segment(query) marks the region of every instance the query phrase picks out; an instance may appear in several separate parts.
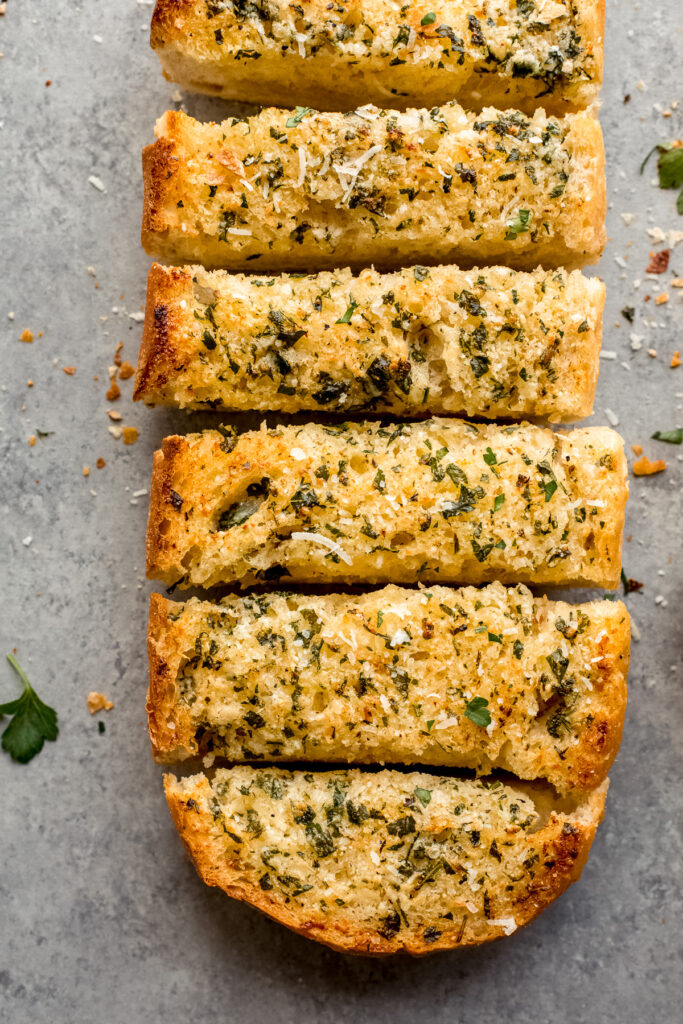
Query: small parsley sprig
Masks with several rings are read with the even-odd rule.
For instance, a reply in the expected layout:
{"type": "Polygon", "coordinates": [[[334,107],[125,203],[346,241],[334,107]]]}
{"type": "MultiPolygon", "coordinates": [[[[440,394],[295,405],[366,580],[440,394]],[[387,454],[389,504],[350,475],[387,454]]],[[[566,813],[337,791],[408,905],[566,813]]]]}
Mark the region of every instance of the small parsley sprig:
{"type": "Polygon", "coordinates": [[[3,732],[1,746],[14,760],[25,764],[40,752],[46,740],[55,741],[58,735],[57,713],[40,699],[32,687],[25,673],[12,655],[7,655],[7,660],[19,676],[24,686],[23,694],[18,698],[0,705],[0,716],[7,715],[13,716],[12,720],[3,732]]]}
{"type": "Polygon", "coordinates": [[[646,157],[641,166],[640,170],[642,174],[649,160],[654,153],[658,152],[657,166],[660,189],[672,189],[681,188],[677,201],[677,209],[679,214],[683,214],[683,163],[683,147],[680,142],[655,145],[646,157]]]}
{"type": "Polygon", "coordinates": [[[489,701],[485,698],[480,696],[474,696],[467,704],[465,710],[465,716],[478,726],[484,728],[488,727],[492,721],[490,712],[488,708],[489,701]]]}

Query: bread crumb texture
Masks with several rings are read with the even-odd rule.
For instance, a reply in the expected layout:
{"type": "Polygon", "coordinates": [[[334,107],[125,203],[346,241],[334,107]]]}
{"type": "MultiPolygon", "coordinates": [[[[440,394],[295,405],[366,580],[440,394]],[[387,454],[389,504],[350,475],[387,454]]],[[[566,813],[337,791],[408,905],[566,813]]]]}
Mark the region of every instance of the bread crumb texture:
{"type": "Polygon", "coordinates": [[[619,581],[621,544],[627,487],[626,463],[621,438],[609,428],[587,428],[564,435],[532,425],[484,426],[461,420],[435,420],[386,426],[375,423],[287,426],[235,435],[227,430],[166,438],[155,456],[147,540],[147,574],[170,584],[210,586],[227,582],[319,581],[484,583],[490,581],[615,586],[619,581]]]}
{"type": "Polygon", "coordinates": [[[453,103],[438,107],[400,111],[373,108],[345,113],[298,112],[269,108],[250,118],[233,117],[219,124],[201,123],[178,111],[167,111],[156,124],[157,141],[143,151],[145,187],[142,238],[146,251],[174,263],[186,262],[253,272],[375,266],[382,271],[411,263],[459,262],[463,267],[490,261],[528,270],[540,265],[573,267],[597,261],[605,242],[604,152],[599,122],[586,112],[555,119],[538,109],[530,118],[518,111],[487,108],[477,115],[453,103]]]}
{"type": "Polygon", "coordinates": [[[229,597],[217,605],[193,599],[183,605],[152,595],[149,627],[150,683],[148,698],[149,726],[156,760],[171,762],[212,754],[234,761],[317,761],[446,765],[474,769],[481,775],[503,768],[524,779],[545,778],[560,792],[593,789],[604,780],[620,743],[626,700],[626,678],[629,656],[629,617],[623,602],[600,601],[576,606],[534,597],[526,587],[506,588],[496,582],[484,588],[407,590],[394,586],[362,596],[343,594],[316,596],[281,593],[229,597]],[[485,714],[469,717],[483,700],[485,714]]]}
{"type": "Polygon", "coordinates": [[[216,772],[211,782],[204,774],[180,780],[166,775],[166,792],[173,818],[203,880],[258,908],[298,932],[343,951],[365,954],[414,953],[472,945],[509,934],[535,917],[579,876],[603,811],[607,782],[582,802],[556,801],[545,790],[521,783],[447,778],[418,773],[343,771],[309,773],[238,767],[216,772]]]}
{"type": "Polygon", "coordinates": [[[303,276],[250,277],[196,267],[170,268],[155,264],[150,271],[144,333],[134,397],[149,404],[226,410],[333,411],[367,410],[419,417],[426,412],[491,417],[532,416],[559,422],[582,418],[592,411],[601,340],[604,284],[563,270],[523,273],[500,267],[464,271],[454,267],[415,266],[384,276],[368,268],[355,278],[348,269],[303,276]]]}
{"type": "Polygon", "coordinates": [[[485,103],[533,109],[540,101],[555,112],[585,107],[596,99],[602,79],[604,18],[604,0],[487,0],[483,4],[465,0],[438,0],[427,5],[409,0],[399,5],[382,0],[352,0],[340,7],[318,0],[292,5],[281,0],[255,0],[246,5],[215,0],[157,0],[150,39],[160,58],[166,77],[190,89],[237,100],[248,94],[251,102],[267,105],[277,94],[283,107],[304,104],[343,110],[368,102],[403,107],[419,102],[428,107],[459,96],[478,109],[485,103]]]}

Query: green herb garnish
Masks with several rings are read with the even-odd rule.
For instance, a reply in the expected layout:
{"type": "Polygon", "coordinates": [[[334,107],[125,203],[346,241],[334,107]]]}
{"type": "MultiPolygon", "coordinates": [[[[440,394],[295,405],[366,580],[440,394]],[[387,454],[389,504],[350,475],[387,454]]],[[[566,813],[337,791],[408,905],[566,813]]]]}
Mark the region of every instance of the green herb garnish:
{"type": "Polygon", "coordinates": [[[657,431],[651,436],[654,439],[672,444],[679,445],[683,443],[683,428],[677,428],[667,431],[657,431]]]}
{"type": "Polygon", "coordinates": [[[57,713],[39,698],[21,667],[12,655],[7,655],[7,660],[17,673],[25,686],[21,696],[0,706],[0,715],[13,715],[12,720],[2,734],[2,747],[15,760],[21,763],[27,763],[40,752],[46,739],[52,741],[56,740],[58,734],[57,713]]]}
{"type": "Polygon", "coordinates": [[[295,114],[286,120],[286,127],[289,128],[297,126],[305,116],[313,111],[313,108],[307,107],[297,106],[295,114]]]}
{"type": "MultiPolygon", "coordinates": [[[[658,152],[657,166],[660,189],[674,189],[683,186],[683,147],[678,143],[656,144],[646,157],[640,168],[641,175],[653,153],[658,152]]],[[[677,200],[677,209],[679,214],[683,214],[683,187],[677,200]]]]}
{"type": "Polygon", "coordinates": [[[467,703],[465,710],[465,716],[471,720],[476,725],[485,728],[491,723],[491,716],[488,707],[488,700],[480,696],[476,696],[467,703]]]}

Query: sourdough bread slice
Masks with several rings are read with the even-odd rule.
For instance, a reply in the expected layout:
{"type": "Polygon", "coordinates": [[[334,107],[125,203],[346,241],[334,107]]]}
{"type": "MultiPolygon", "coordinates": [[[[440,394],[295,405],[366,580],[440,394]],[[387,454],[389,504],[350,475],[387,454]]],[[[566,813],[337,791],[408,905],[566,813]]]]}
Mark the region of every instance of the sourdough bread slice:
{"type": "Polygon", "coordinates": [[[539,3],[517,0],[486,0],[485,4],[464,0],[431,0],[430,5],[409,0],[398,5],[387,0],[353,0],[336,7],[323,0],[309,0],[297,6],[282,0],[258,0],[250,4],[223,3],[212,0],[158,0],[152,21],[151,44],[159,56],[166,77],[189,89],[227,98],[269,104],[276,96],[281,106],[310,105],[343,111],[364,103],[432,106],[458,96],[469,108],[488,105],[521,106],[531,110],[540,102],[555,112],[581,108],[595,101],[602,78],[604,19],[604,0],[550,0],[539,3]]]}
{"type": "Polygon", "coordinates": [[[149,275],[145,323],[134,396],[149,405],[253,411],[375,411],[410,417],[432,414],[461,414],[490,418],[531,417],[563,422],[591,414],[599,361],[605,286],[596,279],[562,271],[523,273],[500,267],[464,271],[454,267],[413,267],[385,276],[368,269],[355,278],[348,269],[303,276],[250,277],[196,267],[170,268],[154,264],[149,275]]]}
{"type": "Polygon", "coordinates": [[[403,951],[414,954],[477,944],[511,933],[534,918],[580,875],[603,812],[607,782],[581,802],[559,802],[530,784],[448,778],[421,773],[346,771],[320,773],[239,767],[217,771],[211,781],[203,774],[181,780],[166,775],[166,793],[173,819],[204,882],[252,905],[297,932],[345,952],[380,955],[403,951]]]}
{"type": "Polygon", "coordinates": [[[506,588],[497,582],[484,588],[408,590],[393,586],[361,596],[342,594],[320,596],[285,593],[227,597],[219,605],[193,599],[182,605],[152,594],[148,637],[150,680],[147,706],[150,736],[156,760],[168,763],[215,755],[234,762],[289,761],[425,764],[469,768],[483,775],[502,768],[524,779],[545,779],[561,793],[592,790],[603,781],[618,750],[624,718],[629,650],[629,616],[622,602],[598,601],[577,606],[534,597],[526,587],[506,588]]]}
{"type": "Polygon", "coordinates": [[[484,426],[461,420],[434,420],[396,425],[370,423],[286,426],[244,433],[238,437],[215,431],[166,439],[155,456],[148,529],[147,566],[149,577],[182,586],[269,582],[274,580],[380,582],[482,583],[488,581],[615,586],[619,580],[621,543],[627,487],[622,439],[608,428],[588,428],[564,435],[532,425],[484,426]]]}
{"type": "Polygon", "coordinates": [[[359,269],[372,263],[380,270],[410,264],[457,262],[464,266],[497,263],[528,270],[540,265],[574,267],[597,261],[605,243],[605,190],[603,142],[598,120],[584,112],[551,119],[540,109],[529,118],[522,113],[487,108],[478,116],[452,103],[439,108],[400,111],[365,108],[364,113],[298,113],[269,108],[250,118],[233,118],[217,124],[199,122],[178,111],[167,111],[156,125],[157,141],[143,150],[144,198],[142,241],[148,253],[174,263],[186,262],[253,272],[324,270],[346,265],[359,269]]]}

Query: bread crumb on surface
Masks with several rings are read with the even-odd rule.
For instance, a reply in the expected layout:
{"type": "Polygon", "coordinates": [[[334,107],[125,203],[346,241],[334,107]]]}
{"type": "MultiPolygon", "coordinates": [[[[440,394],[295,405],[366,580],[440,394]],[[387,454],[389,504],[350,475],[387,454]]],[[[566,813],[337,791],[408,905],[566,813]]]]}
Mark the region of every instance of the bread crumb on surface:
{"type": "Polygon", "coordinates": [[[83,476],[87,478],[90,474],[90,470],[89,466],[85,465],[84,464],[83,471],[83,476]]]}
{"type": "Polygon", "coordinates": [[[112,379],[110,386],[105,395],[107,401],[115,401],[120,398],[121,392],[119,387],[116,381],[112,379]]]}
{"type": "Polygon", "coordinates": [[[668,269],[670,257],[670,249],[665,249],[658,252],[650,252],[650,262],[646,269],[646,273],[651,274],[662,274],[668,269]]]}
{"type": "Polygon", "coordinates": [[[670,366],[671,368],[675,368],[681,365],[681,360],[680,351],[676,350],[672,355],[670,366]]]}
{"type": "Polygon", "coordinates": [[[75,375],[76,371],[76,367],[74,366],[65,366],[64,368],[63,366],[63,371],[66,375],[71,376],[75,375]]]}
{"type": "Polygon", "coordinates": [[[37,441],[37,439],[35,435],[31,435],[28,442],[30,447],[32,447],[36,445],[37,441]]]}
{"type": "Polygon", "coordinates": [[[634,463],[632,468],[635,476],[647,476],[659,473],[666,469],[666,462],[661,459],[651,461],[644,455],[634,463]]]}
{"type": "Polygon", "coordinates": [[[109,711],[114,707],[114,703],[106,698],[103,694],[92,690],[87,697],[87,704],[90,714],[93,715],[100,711],[104,710],[109,711]]]}
{"type": "Polygon", "coordinates": [[[641,456],[643,452],[643,447],[639,444],[635,444],[631,446],[632,448],[633,453],[637,456],[641,456]]]}
{"type": "Polygon", "coordinates": [[[119,376],[120,379],[125,380],[131,378],[135,372],[135,368],[129,361],[125,361],[120,365],[119,376]]]}
{"type": "Polygon", "coordinates": [[[32,343],[34,340],[34,334],[27,327],[20,336],[20,341],[27,343],[32,343]]]}
{"type": "Polygon", "coordinates": [[[137,428],[133,427],[123,427],[123,441],[125,445],[131,445],[135,444],[139,436],[139,432],[137,428]]]}
{"type": "Polygon", "coordinates": [[[98,470],[101,469],[105,468],[106,464],[106,462],[103,457],[99,457],[96,462],[96,466],[98,470]]]}
{"type": "Polygon", "coordinates": [[[122,362],[122,358],[123,342],[119,342],[116,347],[115,352],[113,359],[114,364],[116,367],[120,367],[122,362]]]}

